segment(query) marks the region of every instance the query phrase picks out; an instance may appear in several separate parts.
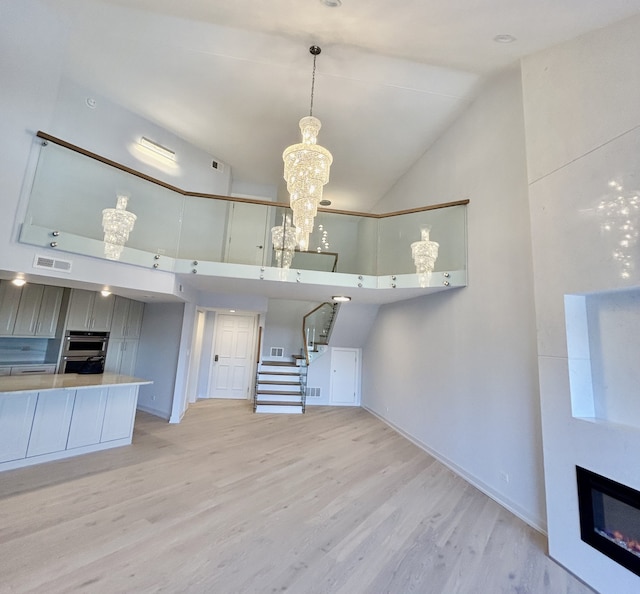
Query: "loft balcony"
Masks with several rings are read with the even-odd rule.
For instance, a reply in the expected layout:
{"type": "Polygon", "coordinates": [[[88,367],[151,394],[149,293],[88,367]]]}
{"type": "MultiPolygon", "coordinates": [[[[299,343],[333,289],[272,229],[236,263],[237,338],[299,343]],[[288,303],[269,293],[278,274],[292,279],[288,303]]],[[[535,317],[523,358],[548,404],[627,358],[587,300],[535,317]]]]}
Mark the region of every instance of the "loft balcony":
{"type": "Polygon", "coordinates": [[[270,229],[282,224],[289,207],[283,203],[195,193],[172,186],[39,131],[41,141],[27,208],[19,238],[22,243],[103,259],[115,260],[122,264],[173,273],[178,283],[198,291],[259,294],[267,297],[324,301],[338,294],[347,294],[359,302],[386,303],[465,286],[467,282],[466,207],[468,200],[385,214],[359,213],[319,208],[308,252],[295,251],[290,269],[279,268],[270,229]],[[118,256],[107,251],[102,223],[103,209],[114,209],[118,195],[128,197],[126,209],[135,215],[135,224],[118,256]],[[411,244],[421,239],[421,228],[430,227],[430,239],[440,244],[433,273],[418,275],[412,257],[411,244]]]}

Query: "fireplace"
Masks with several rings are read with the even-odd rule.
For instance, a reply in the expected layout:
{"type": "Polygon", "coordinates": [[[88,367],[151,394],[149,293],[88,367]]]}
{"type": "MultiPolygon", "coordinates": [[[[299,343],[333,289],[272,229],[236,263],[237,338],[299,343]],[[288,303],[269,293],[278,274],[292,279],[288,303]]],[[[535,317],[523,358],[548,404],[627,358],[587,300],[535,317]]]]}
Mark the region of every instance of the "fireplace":
{"type": "Polygon", "coordinates": [[[631,571],[640,576],[640,492],[585,469],[576,467],[581,536],[582,540],[631,571]]]}

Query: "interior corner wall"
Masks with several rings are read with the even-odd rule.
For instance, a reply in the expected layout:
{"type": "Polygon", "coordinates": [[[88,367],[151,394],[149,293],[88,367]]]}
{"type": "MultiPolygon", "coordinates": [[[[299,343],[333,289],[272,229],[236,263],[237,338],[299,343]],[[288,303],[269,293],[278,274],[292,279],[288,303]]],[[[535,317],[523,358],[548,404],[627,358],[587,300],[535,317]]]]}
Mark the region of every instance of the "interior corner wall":
{"type": "Polygon", "coordinates": [[[468,198],[468,287],[381,307],[363,353],[363,404],[533,526],[544,530],[545,518],[536,343],[521,76],[517,67],[488,82],[477,99],[380,202],[381,210],[396,210],[468,198]]]}
{"type": "MultiPolygon", "coordinates": [[[[578,401],[597,388],[590,379],[582,386],[570,372],[565,321],[566,295],[578,295],[593,299],[596,294],[626,291],[637,294],[640,284],[637,237],[624,244],[626,232],[640,229],[640,213],[632,208],[603,216],[602,202],[629,206],[640,186],[640,71],[636,60],[640,52],[640,17],[634,17],[525,58],[522,64],[525,124],[526,130],[534,280],[538,330],[539,373],[550,555],[602,594],[640,591],[640,578],[581,540],[575,469],[577,465],[640,491],[640,469],[634,456],[640,449],[640,432],[627,421],[614,422],[598,413],[587,419],[584,410],[573,416],[571,389],[578,401]]],[[[640,356],[635,322],[618,323],[613,341],[618,349],[626,343],[628,360],[637,362],[640,356]]],[[[637,395],[637,382],[632,374],[615,378],[618,392],[637,395]]],[[[625,305],[637,321],[640,312],[636,300],[629,299],[625,305]]],[[[623,308],[618,302],[610,307],[619,314],[623,308]]],[[[569,304],[580,297],[568,297],[569,304]]]]}
{"type": "Polygon", "coordinates": [[[303,344],[302,326],[304,316],[318,306],[320,302],[313,302],[278,299],[269,299],[265,322],[261,351],[263,357],[270,357],[270,347],[283,347],[285,358],[300,354],[303,344]]]}
{"type": "Polygon", "coordinates": [[[183,328],[184,311],[185,305],[181,303],[146,303],[136,365],[136,375],[152,380],[153,384],[140,386],[138,408],[169,420],[171,416],[175,390],[177,383],[178,366],[183,328]]]}

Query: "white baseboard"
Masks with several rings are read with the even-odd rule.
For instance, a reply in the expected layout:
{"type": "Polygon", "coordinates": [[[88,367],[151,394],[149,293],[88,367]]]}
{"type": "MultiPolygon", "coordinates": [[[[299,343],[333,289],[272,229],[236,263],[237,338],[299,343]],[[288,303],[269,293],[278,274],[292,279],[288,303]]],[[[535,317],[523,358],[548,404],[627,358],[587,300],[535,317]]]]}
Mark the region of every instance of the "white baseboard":
{"type": "Polygon", "coordinates": [[[517,504],[497,492],[488,485],[478,479],[450,460],[421,441],[395,425],[375,411],[363,405],[362,407],[373,415],[424,451],[429,454],[456,474],[475,487],[503,507],[512,513],[534,529],[546,536],[547,535],[546,522],[539,518],[531,517],[529,513],[517,504]]]}

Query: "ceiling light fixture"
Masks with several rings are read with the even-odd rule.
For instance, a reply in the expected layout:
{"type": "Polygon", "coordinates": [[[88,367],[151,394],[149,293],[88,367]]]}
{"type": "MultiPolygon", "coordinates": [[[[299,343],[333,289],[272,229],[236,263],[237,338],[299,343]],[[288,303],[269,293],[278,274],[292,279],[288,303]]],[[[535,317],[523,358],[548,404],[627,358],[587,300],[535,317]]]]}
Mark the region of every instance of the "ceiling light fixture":
{"type": "Polygon", "coordinates": [[[26,284],[26,280],[23,278],[15,278],[11,281],[15,286],[20,287],[24,286],[26,284]]]}
{"type": "Polygon", "coordinates": [[[137,216],[133,213],[126,210],[128,201],[128,197],[123,195],[118,195],[116,207],[102,210],[102,223],[104,234],[104,253],[106,258],[112,260],[119,260],[124,246],[128,239],[130,233],[134,226],[137,216]]]}
{"type": "Polygon", "coordinates": [[[299,124],[302,135],[302,142],[287,147],[283,153],[284,169],[284,178],[287,183],[287,189],[290,195],[290,204],[293,211],[293,224],[297,230],[297,240],[301,251],[308,250],[309,236],[312,231],[318,206],[322,198],[323,186],[329,181],[329,173],[333,158],[329,151],[316,143],[318,133],[321,127],[321,121],[312,115],[313,107],[316,66],[316,58],[321,52],[321,48],[314,45],[308,49],[313,56],[313,66],[311,92],[310,114],[300,120],[299,124]]]}
{"type": "Polygon", "coordinates": [[[508,43],[512,43],[516,41],[516,37],[513,36],[509,34],[500,34],[495,36],[493,40],[497,43],[508,44],[508,43]]]}
{"type": "Polygon", "coordinates": [[[283,214],[282,221],[282,225],[275,226],[271,228],[272,239],[272,243],[275,251],[277,267],[284,269],[289,269],[292,263],[297,240],[296,228],[292,226],[290,216],[283,214]]]}
{"type": "Polygon", "coordinates": [[[343,4],[341,0],[319,0],[321,4],[322,4],[328,7],[333,8],[339,7],[343,4]]]}
{"type": "Polygon", "coordinates": [[[141,137],[139,141],[139,145],[152,152],[159,156],[161,156],[172,161],[176,160],[175,152],[145,137],[141,137]]]}
{"type": "Polygon", "coordinates": [[[111,291],[110,291],[106,288],[100,291],[100,292],[103,297],[108,297],[110,294],[111,296],[111,291]]]}
{"type": "Polygon", "coordinates": [[[333,296],[332,299],[335,302],[339,302],[339,303],[343,302],[347,302],[351,301],[351,297],[349,296],[333,296]]]}

